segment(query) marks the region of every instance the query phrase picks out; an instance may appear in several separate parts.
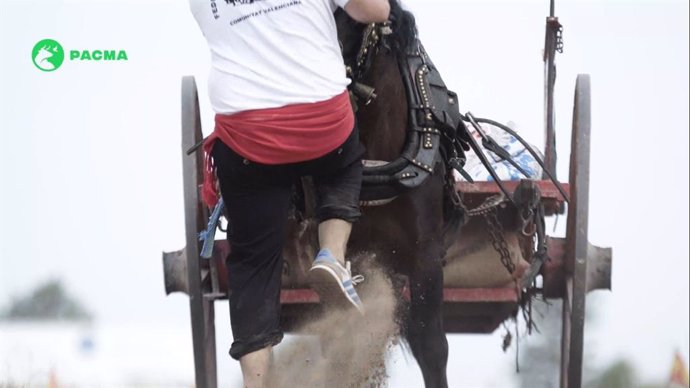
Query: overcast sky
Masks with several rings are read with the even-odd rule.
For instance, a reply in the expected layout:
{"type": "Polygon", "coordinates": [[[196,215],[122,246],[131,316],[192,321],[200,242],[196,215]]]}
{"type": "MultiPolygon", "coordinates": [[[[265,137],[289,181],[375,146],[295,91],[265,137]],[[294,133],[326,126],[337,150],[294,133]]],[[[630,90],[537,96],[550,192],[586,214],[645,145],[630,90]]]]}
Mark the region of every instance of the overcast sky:
{"type": "MultiPolygon", "coordinates": [[[[181,75],[197,76],[206,134],[211,128],[212,118],[205,86],[209,63],[207,47],[184,0],[152,1],[0,0],[0,308],[14,296],[49,278],[59,278],[95,312],[99,321],[110,324],[146,322],[172,326],[188,326],[188,304],[184,296],[164,297],[160,251],[180,249],[184,244],[179,125],[179,84],[181,75]],[[31,63],[31,48],[44,37],[58,40],[67,49],[126,49],[128,62],[67,62],[52,74],[38,71],[31,63]]],[[[668,373],[674,348],[688,356],[688,1],[591,1],[557,0],[556,12],[564,26],[565,52],[557,57],[557,122],[560,177],[567,177],[573,90],[577,73],[591,73],[593,95],[590,216],[589,225],[590,242],[614,248],[613,291],[592,293],[587,303],[598,308],[598,320],[587,332],[587,340],[600,363],[620,356],[630,358],[646,378],[662,378],[668,373]]],[[[541,58],[548,1],[510,1],[406,0],[417,16],[421,38],[449,87],[460,93],[461,110],[502,121],[512,121],[533,144],[543,144],[543,71],[541,58]]],[[[509,375],[513,355],[500,352],[500,338],[493,336],[451,336],[451,381],[464,386],[501,386],[506,381],[489,366],[500,364],[509,375]]],[[[392,381],[419,384],[416,368],[396,367],[392,381]]],[[[219,330],[227,329],[226,304],[218,304],[219,330]]],[[[227,334],[219,334],[222,348],[229,340],[227,334]]]]}

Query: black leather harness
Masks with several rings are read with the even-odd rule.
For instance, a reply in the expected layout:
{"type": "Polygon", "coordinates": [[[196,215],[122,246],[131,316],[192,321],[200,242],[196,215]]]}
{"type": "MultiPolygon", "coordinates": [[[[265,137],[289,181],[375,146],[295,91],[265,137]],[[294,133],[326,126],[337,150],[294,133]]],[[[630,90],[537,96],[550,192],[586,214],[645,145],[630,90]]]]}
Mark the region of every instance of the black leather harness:
{"type": "MultiPolygon", "coordinates": [[[[447,88],[439,73],[418,39],[417,38],[404,55],[398,55],[398,66],[404,82],[408,104],[408,116],[407,141],[401,154],[397,159],[378,166],[365,166],[361,199],[364,203],[392,198],[401,193],[419,186],[432,174],[437,163],[443,159],[449,165],[451,157],[461,167],[464,163],[464,154],[463,149],[467,149],[465,138],[466,134],[458,134],[457,128],[465,128],[461,125],[462,117],[459,110],[457,94],[447,88]]],[[[370,25],[365,31],[362,45],[357,60],[357,71],[353,74],[355,89],[357,86],[357,79],[361,77],[375,52],[381,36],[386,34],[387,25],[370,25]]]]}

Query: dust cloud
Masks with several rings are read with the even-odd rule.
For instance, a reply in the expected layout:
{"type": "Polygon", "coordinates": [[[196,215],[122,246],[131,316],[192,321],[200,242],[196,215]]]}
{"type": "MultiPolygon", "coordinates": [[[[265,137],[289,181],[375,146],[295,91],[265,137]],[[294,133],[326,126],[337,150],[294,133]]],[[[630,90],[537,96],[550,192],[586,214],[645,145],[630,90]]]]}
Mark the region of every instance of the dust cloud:
{"type": "Polygon", "coordinates": [[[384,387],[386,383],[385,357],[389,348],[397,338],[399,326],[396,319],[397,301],[391,282],[383,271],[371,265],[363,265],[361,273],[365,275],[365,281],[356,287],[365,307],[365,316],[361,316],[354,308],[334,309],[327,310],[322,316],[308,322],[297,331],[295,337],[276,348],[268,386],[273,388],[298,387],[358,388],[367,387],[384,387]]]}

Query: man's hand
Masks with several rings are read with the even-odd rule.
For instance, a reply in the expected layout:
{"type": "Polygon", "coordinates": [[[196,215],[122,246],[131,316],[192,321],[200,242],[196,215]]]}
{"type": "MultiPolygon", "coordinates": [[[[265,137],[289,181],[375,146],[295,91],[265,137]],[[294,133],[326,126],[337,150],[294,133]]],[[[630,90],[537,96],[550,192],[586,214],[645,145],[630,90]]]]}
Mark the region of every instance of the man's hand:
{"type": "Polygon", "coordinates": [[[350,0],[344,8],[347,14],[355,20],[361,23],[379,23],[387,21],[390,13],[390,7],[389,0],[350,0]]]}

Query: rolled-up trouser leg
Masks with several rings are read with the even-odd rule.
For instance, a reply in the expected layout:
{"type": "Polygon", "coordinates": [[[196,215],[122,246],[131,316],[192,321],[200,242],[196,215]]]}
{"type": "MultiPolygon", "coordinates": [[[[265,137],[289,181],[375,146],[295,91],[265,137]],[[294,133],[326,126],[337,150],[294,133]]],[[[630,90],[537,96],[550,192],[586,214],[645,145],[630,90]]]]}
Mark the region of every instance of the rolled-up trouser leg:
{"type": "Polygon", "coordinates": [[[316,175],[313,177],[316,189],[316,203],[317,201],[316,217],[319,223],[333,218],[340,219],[353,223],[359,219],[361,215],[359,204],[363,167],[359,159],[346,166],[334,171],[321,175],[316,175]]]}
{"type": "Polygon", "coordinates": [[[283,266],[282,252],[285,233],[285,227],[289,203],[291,196],[290,188],[276,187],[232,196],[226,200],[228,214],[231,221],[232,233],[229,237],[231,252],[227,261],[231,323],[234,340],[229,354],[237,360],[245,354],[279,343],[283,336],[279,326],[281,278],[283,266]]]}
{"type": "Polygon", "coordinates": [[[263,348],[277,344],[282,340],[283,334],[279,327],[280,315],[280,296],[283,261],[282,251],[284,243],[286,221],[291,199],[291,187],[288,181],[273,180],[265,181],[251,172],[242,170],[252,168],[232,160],[237,155],[230,155],[229,160],[224,160],[223,152],[214,152],[222,195],[226,204],[226,210],[229,221],[228,240],[231,246],[231,252],[226,261],[228,276],[230,315],[234,340],[229,353],[234,359],[263,348]],[[250,182],[252,175],[255,179],[250,182]]]}

